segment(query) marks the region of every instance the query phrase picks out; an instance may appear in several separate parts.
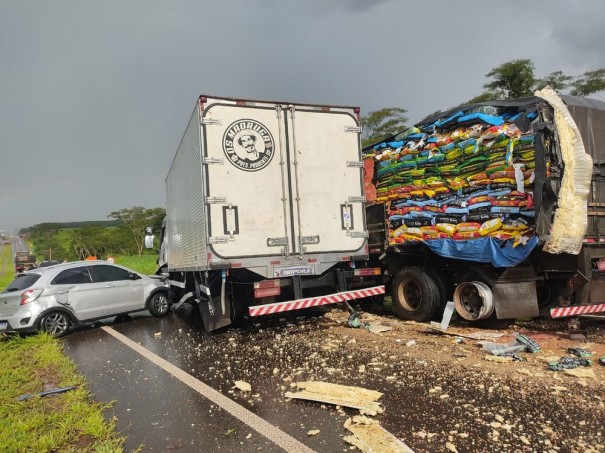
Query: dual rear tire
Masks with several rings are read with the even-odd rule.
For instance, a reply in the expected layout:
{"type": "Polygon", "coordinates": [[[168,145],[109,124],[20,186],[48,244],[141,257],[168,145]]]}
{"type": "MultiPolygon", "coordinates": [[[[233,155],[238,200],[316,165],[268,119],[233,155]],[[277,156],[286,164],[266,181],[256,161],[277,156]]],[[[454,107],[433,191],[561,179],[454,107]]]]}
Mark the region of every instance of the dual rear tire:
{"type": "Polygon", "coordinates": [[[425,269],[413,266],[403,268],[397,272],[393,279],[391,286],[391,293],[393,305],[393,310],[399,318],[419,322],[427,322],[431,320],[443,305],[443,300],[448,295],[443,295],[437,282],[438,276],[425,269]]]}

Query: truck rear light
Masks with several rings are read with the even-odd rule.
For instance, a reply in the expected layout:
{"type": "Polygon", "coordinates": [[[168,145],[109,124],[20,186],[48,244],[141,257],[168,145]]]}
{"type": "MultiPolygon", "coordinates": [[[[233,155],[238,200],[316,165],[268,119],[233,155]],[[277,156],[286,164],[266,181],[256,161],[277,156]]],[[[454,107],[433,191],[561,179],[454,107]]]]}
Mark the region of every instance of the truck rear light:
{"type": "Polygon", "coordinates": [[[379,268],[364,268],[360,269],[355,269],[354,272],[354,276],[377,276],[381,275],[381,269],[379,268]]]}
{"type": "Polygon", "coordinates": [[[342,257],[341,259],[342,260],[340,261],[347,262],[351,261],[351,257],[349,256],[344,256],[346,257],[342,257]]]}
{"type": "Polygon", "coordinates": [[[43,291],[42,289],[37,289],[39,290],[28,290],[24,291],[21,295],[20,305],[24,305],[34,301],[40,296],[43,291]]]}
{"type": "Polygon", "coordinates": [[[254,283],[254,292],[255,298],[260,298],[272,296],[276,296],[281,294],[281,283],[279,279],[274,279],[272,280],[265,280],[254,283]]]}

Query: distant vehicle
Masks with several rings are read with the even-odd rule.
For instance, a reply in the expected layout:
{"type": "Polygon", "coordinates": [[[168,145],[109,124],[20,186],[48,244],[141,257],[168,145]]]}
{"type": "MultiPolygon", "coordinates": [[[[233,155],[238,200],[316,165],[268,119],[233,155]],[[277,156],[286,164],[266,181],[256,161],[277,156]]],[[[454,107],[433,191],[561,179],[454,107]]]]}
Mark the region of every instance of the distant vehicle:
{"type": "Polygon", "coordinates": [[[15,269],[17,273],[35,268],[36,266],[36,257],[27,251],[19,251],[15,253],[15,269]]]}
{"type": "Polygon", "coordinates": [[[140,311],[147,310],[154,316],[161,317],[167,315],[171,303],[168,286],[162,278],[145,276],[125,267],[108,263],[104,261],[79,261],[59,264],[27,271],[17,276],[0,295],[0,332],[8,331],[29,332],[41,331],[60,337],[66,334],[71,326],[84,322],[140,311]]]}
{"type": "Polygon", "coordinates": [[[56,260],[44,260],[40,262],[37,267],[39,268],[46,267],[55,266],[53,265],[61,264],[61,262],[56,260]]]}

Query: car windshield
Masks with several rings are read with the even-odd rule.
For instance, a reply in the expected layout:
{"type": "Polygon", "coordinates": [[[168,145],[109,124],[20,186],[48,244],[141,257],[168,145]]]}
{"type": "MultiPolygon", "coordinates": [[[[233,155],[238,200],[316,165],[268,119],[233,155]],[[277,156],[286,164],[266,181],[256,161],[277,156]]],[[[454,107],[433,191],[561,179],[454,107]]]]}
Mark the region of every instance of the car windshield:
{"type": "Polygon", "coordinates": [[[25,289],[31,286],[40,278],[40,274],[33,274],[21,274],[16,277],[6,288],[3,293],[18,291],[25,289]]]}

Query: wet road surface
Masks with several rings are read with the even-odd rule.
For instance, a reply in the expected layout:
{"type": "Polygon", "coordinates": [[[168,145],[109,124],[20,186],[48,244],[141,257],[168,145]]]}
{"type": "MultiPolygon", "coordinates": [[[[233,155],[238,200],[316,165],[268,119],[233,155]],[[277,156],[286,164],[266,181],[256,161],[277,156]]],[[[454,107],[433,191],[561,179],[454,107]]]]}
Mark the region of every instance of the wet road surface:
{"type": "MultiPolygon", "coordinates": [[[[399,324],[397,329],[379,336],[360,329],[347,329],[341,319],[317,316],[259,319],[245,329],[227,329],[209,335],[202,332],[200,319],[190,307],[184,306],[179,312],[160,319],[142,315],[108,326],[239,404],[313,450],[320,452],[342,452],[351,448],[342,438],[349,433],[342,427],[347,419],[359,411],[314,402],[286,399],[284,395],[296,382],[313,380],[358,386],[383,392],[384,413],[375,417],[383,427],[418,452],[537,451],[605,451],[601,421],[605,415],[605,394],[600,373],[600,383],[587,386],[541,371],[530,376],[518,374],[530,365],[542,371],[545,365],[531,362],[505,365],[482,362],[475,345],[453,344],[449,338],[421,337],[411,324],[399,324]],[[248,393],[233,388],[237,379],[251,383],[252,391],[248,393]],[[406,348],[407,334],[419,340],[416,348],[406,348]],[[319,430],[319,435],[309,436],[309,430],[319,430]]],[[[96,398],[103,402],[115,401],[112,412],[117,417],[118,429],[128,438],[124,448],[129,451],[143,445],[142,451],[284,451],[275,440],[262,435],[101,329],[93,328],[71,333],[65,340],[65,349],[86,377],[96,398]]]]}

